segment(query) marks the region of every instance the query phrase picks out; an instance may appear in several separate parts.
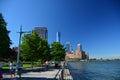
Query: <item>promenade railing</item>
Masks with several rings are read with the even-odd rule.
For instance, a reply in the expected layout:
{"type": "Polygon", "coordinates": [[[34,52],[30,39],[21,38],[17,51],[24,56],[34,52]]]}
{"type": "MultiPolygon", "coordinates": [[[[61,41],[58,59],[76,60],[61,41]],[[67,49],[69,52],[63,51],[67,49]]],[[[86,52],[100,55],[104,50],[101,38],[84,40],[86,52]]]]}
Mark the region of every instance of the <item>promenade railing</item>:
{"type": "Polygon", "coordinates": [[[61,66],[62,68],[59,75],[59,80],[73,80],[73,79],[70,73],[68,67],[67,69],[67,65],[66,62],[63,62],[61,66]]]}

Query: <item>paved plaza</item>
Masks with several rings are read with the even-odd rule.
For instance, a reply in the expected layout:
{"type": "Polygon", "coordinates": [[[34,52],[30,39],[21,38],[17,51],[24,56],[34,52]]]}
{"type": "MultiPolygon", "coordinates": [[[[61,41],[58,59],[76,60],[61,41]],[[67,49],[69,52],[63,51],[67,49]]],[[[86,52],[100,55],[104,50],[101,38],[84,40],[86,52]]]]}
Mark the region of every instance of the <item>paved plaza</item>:
{"type": "Polygon", "coordinates": [[[25,69],[22,71],[22,76],[20,79],[17,74],[16,77],[17,78],[10,79],[10,76],[9,71],[4,71],[3,74],[3,79],[1,80],[57,80],[59,77],[59,73],[60,75],[61,68],[55,68],[53,67],[52,69],[52,67],[48,69],[42,68],[41,68],[37,67],[39,68],[35,68],[31,69],[33,68],[25,69]]]}

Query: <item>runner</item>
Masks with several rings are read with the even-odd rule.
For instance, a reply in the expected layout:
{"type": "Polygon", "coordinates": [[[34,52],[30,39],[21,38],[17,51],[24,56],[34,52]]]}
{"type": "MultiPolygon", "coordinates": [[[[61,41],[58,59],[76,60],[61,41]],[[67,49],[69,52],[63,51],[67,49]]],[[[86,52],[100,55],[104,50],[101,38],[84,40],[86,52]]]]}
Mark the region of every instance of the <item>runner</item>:
{"type": "Polygon", "coordinates": [[[10,72],[11,78],[15,78],[15,66],[14,68],[15,65],[13,61],[10,61],[10,72]]]}
{"type": "Polygon", "coordinates": [[[21,59],[18,64],[18,73],[19,77],[21,77],[22,69],[22,64],[23,66],[21,59]]]}

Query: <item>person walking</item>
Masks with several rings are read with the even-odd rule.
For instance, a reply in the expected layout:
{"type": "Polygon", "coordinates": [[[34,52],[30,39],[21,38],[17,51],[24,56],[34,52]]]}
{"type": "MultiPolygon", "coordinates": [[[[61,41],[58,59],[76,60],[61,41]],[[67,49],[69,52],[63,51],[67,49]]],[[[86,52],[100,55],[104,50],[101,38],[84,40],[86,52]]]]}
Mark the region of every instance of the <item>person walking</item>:
{"type": "Polygon", "coordinates": [[[10,61],[10,74],[11,78],[15,78],[15,65],[13,61],[10,61]]]}
{"type": "Polygon", "coordinates": [[[49,64],[48,60],[46,60],[45,65],[45,66],[47,69],[49,64]]]}
{"type": "Polygon", "coordinates": [[[0,80],[3,78],[2,71],[2,64],[0,64],[0,80]]]}
{"type": "Polygon", "coordinates": [[[23,65],[21,60],[19,60],[18,67],[18,71],[19,79],[21,77],[22,69],[22,67],[23,65]]]}

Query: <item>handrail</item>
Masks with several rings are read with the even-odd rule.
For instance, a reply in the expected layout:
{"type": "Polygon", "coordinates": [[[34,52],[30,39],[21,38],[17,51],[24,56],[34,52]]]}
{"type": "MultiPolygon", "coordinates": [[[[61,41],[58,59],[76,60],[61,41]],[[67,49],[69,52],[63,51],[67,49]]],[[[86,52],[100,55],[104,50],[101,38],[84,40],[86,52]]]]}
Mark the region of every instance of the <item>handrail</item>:
{"type": "Polygon", "coordinates": [[[59,80],[73,80],[73,79],[69,71],[70,70],[65,67],[67,66],[65,62],[64,62],[62,66],[61,72],[60,72],[59,76],[59,80]]]}

